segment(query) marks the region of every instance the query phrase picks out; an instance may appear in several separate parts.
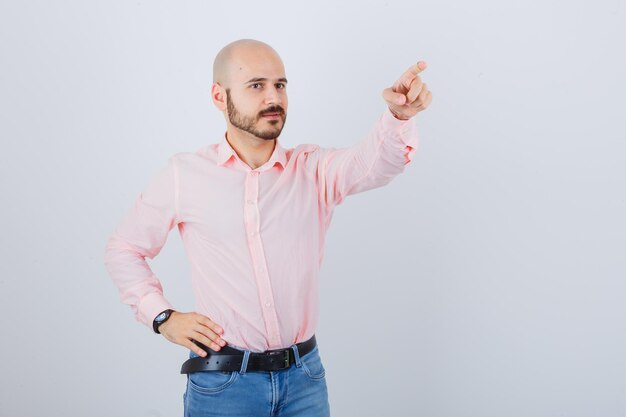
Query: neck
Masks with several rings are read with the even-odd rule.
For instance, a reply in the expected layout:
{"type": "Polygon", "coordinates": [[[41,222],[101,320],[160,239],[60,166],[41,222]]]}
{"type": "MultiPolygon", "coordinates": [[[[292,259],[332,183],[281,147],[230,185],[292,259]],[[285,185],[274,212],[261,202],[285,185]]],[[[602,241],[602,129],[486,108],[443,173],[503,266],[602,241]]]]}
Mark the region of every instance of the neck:
{"type": "Polygon", "coordinates": [[[237,154],[239,158],[253,169],[260,167],[269,160],[274,150],[276,143],[275,139],[270,140],[259,138],[249,133],[229,125],[226,135],[226,139],[230,145],[237,154]]]}

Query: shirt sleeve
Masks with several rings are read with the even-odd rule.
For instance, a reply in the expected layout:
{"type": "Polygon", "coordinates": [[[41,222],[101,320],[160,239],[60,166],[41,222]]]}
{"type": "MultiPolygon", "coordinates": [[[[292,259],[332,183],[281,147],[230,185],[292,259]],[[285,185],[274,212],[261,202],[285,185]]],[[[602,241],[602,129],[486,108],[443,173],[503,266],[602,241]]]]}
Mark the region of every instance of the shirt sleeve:
{"type": "Polygon", "coordinates": [[[318,163],[318,181],[320,185],[321,199],[328,208],[332,208],[342,202],[345,197],[354,194],[386,185],[396,176],[404,171],[405,167],[410,163],[417,149],[418,143],[418,135],[414,118],[407,120],[396,119],[387,107],[369,134],[354,146],[346,148],[329,148],[321,149],[321,153],[318,163]]]}
{"type": "Polygon", "coordinates": [[[109,274],[119,291],[121,302],[130,306],[135,315],[136,320],[141,322],[151,329],[154,318],[163,310],[173,308],[163,295],[163,290],[161,284],[146,261],[146,257],[152,259],[160,252],[166,241],[170,231],[179,221],[177,213],[177,171],[173,155],[165,167],[153,177],[146,188],[138,195],[130,209],[107,242],[104,257],[105,265],[109,274]]]}

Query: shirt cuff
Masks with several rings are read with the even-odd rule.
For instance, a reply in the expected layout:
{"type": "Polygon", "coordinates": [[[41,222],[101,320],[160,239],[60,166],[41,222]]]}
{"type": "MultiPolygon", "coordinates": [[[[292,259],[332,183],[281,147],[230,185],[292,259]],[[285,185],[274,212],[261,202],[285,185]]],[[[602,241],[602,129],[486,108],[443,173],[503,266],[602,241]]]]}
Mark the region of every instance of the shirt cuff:
{"type": "Polygon", "coordinates": [[[396,130],[398,129],[414,123],[415,116],[407,120],[401,120],[396,118],[391,111],[387,105],[382,116],[382,124],[385,129],[392,130],[396,130]]]}
{"type": "Polygon", "coordinates": [[[414,157],[418,147],[419,142],[419,138],[415,116],[407,120],[401,120],[396,118],[387,106],[380,120],[382,130],[391,134],[391,136],[398,139],[390,142],[392,146],[401,147],[404,153],[404,166],[408,165],[414,157]]]}
{"type": "Polygon", "coordinates": [[[155,292],[151,292],[143,297],[140,301],[138,307],[139,312],[138,319],[151,329],[153,329],[153,322],[158,314],[167,309],[174,309],[170,303],[164,298],[162,294],[155,292]]]}

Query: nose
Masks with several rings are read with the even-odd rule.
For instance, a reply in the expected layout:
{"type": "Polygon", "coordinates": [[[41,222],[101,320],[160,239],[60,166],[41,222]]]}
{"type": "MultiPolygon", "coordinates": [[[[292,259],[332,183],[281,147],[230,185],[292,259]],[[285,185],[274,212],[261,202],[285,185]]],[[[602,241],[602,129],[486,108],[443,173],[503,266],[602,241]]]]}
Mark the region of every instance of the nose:
{"type": "Polygon", "coordinates": [[[266,90],[267,91],[265,99],[266,104],[270,105],[273,104],[281,104],[282,100],[280,92],[276,86],[271,87],[266,90]]]}

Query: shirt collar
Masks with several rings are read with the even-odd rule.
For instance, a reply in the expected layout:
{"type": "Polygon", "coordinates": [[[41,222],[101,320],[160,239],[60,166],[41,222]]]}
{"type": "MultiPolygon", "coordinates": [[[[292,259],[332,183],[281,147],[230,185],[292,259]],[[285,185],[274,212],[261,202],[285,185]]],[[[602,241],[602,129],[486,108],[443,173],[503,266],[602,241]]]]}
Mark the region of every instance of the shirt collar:
{"type": "MultiPolygon", "coordinates": [[[[226,138],[226,132],[224,138],[218,146],[217,161],[217,165],[224,165],[232,158],[238,158],[236,153],[226,138]]],[[[281,145],[277,137],[274,150],[270,158],[266,164],[269,164],[270,167],[273,167],[275,163],[278,163],[284,168],[287,162],[286,151],[281,145]]]]}

